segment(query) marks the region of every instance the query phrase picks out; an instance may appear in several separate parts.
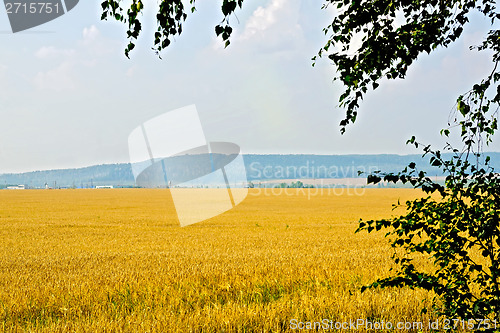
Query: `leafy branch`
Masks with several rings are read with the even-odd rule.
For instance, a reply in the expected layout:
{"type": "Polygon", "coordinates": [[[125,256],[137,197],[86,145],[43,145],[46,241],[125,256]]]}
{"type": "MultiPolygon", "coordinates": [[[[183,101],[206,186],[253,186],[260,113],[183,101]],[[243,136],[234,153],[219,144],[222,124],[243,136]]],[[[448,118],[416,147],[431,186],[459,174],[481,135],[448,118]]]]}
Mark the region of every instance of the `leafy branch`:
{"type": "MultiPolygon", "coordinates": [[[[422,190],[425,197],[405,202],[406,214],[394,218],[381,220],[361,221],[356,232],[387,229],[386,237],[391,238],[391,245],[395,250],[392,257],[397,267],[392,276],[378,280],[363,288],[386,287],[402,287],[419,288],[435,292],[434,311],[449,318],[488,318],[500,321],[500,174],[496,173],[490,165],[490,157],[483,158],[482,143],[488,145],[497,128],[497,119],[499,106],[497,60],[490,75],[457,100],[453,126],[461,129],[460,137],[464,146],[460,151],[447,143],[444,149],[453,154],[449,160],[438,150],[432,150],[429,145],[423,147],[423,156],[430,155],[429,163],[446,175],[444,185],[435,182],[422,171],[418,171],[416,164],[412,163],[399,174],[383,174],[379,172],[368,177],[368,183],[377,183],[381,181],[409,183],[422,190]],[[428,264],[416,267],[422,258],[428,264]],[[488,93],[491,87],[497,87],[494,93],[488,93]]],[[[413,136],[407,143],[412,144],[417,148],[421,145],[413,136]]],[[[450,127],[441,131],[443,136],[450,137],[450,127]]]]}
{"type": "MultiPolygon", "coordinates": [[[[153,49],[158,56],[160,56],[161,51],[168,47],[175,36],[181,35],[183,28],[183,23],[187,20],[188,14],[185,8],[182,0],[162,0],[159,4],[156,16],[157,24],[157,28],[154,34],[154,44],[153,49]]],[[[125,14],[122,6],[123,0],[106,0],[101,3],[102,11],[101,20],[115,19],[117,21],[124,23],[128,26],[127,35],[129,42],[125,50],[125,55],[129,58],[130,53],[135,47],[136,42],[142,30],[142,26],[138,15],[144,12],[144,5],[141,0],[133,0],[125,14]]],[[[226,47],[230,44],[230,37],[233,30],[230,24],[229,18],[235,11],[237,7],[241,8],[243,4],[243,0],[223,0],[221,6],[221,11],[223,15],[223,19],[215,28],[216,35],[221,37],[224,42],[226,47]]],[[[196,11],[195,0],[189,0],[191,14],[196,11]]]]}

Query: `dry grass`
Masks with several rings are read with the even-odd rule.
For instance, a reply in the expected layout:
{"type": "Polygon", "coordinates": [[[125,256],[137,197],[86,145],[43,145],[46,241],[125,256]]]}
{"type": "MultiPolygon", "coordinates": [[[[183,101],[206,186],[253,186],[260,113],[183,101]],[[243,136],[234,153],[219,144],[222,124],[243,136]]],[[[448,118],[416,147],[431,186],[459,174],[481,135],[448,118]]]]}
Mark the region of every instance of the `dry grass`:
{"type": "Polygon", "coordinates": [[[377,321],[427,321],[420,314],[424,292],[408,290],[371,290],[362,294],[358,291],[362,285],[386,274],[391,265],[390,257],[391,251],[383,235],[353,234],[359,219],[388,217],[392,214],[391,206],[398,198],[404,200],[418,196],[419,192],[407,189],[367,189],[341,193],[320,193],[289,189],[280,195],[253,189],[247,199],[233,210],[204,222],[179,228],[168,190],[102,190],[0,191],[0,328],[5,331],[68,332],[113,332],[117,331],[158,332],[272,332],[291,331],[290,320],[317,321],[326,318],[337,321],[361,318],[377,321]]]}

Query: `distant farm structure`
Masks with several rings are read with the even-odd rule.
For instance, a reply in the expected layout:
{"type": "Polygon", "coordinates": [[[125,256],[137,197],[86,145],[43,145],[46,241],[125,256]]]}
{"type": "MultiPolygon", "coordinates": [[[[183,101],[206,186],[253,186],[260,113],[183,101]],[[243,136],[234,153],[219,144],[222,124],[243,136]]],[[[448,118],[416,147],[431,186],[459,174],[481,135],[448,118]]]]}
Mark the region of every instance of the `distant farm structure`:
{"type": "Polygon", "coordinates": [[[23,190],[25,189],[25,185],[18,185],[16,186],[7,186],[6,189],[11,190],[23,190]]]}

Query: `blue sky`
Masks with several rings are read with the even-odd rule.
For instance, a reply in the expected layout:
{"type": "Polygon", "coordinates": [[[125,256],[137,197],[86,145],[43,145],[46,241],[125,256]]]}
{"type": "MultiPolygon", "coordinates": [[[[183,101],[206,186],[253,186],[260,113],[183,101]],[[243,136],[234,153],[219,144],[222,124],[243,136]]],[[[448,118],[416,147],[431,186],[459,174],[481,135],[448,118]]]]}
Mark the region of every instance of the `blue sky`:
{"type": "MultiPolygon", "coordinates": [[[[311,59],[326,40],[321,30],[331,19],[332,12],[320,9],[321,3],[310,0],[276,0],[248,1],[232,20],[235,31],[230,48],[224,49],[214,33],[214,26],[222,19],[218,1],[208,0],[197,3],[197,12],[189,16],[182,35],[158,58],[151,49],[155,6],[146,7],[144,31],[129,59],[122,54],[126,44],[125,26],[112,22],[100,21],[100,1],[81,1],[72,11],[53,21],[25,32],[11,34],[5,9],[0,9],[0,89],[0,173],[75,167],[128,161],[128,135],[140,124],[165,112],[195,103],[209,141],[227,141],[239,144],[244,153],[303,153],[336,154],[420,153],[404,144],[411,134],[440,148],[444,142],[437,133],[444,127],[458,94],[466,91],[492,69],[488,54],[469,50],[469,45],[478,44],[489,29],[488,22],[476,15],[459,41],[430,55],[422,55],[410,70],[405,80],[384,81],[376,91],[368,94],[360,108],[357,122],[340,135],[338,124],[344,115],[337,102],[342,87],[332,81],[336,71],[327,58],[321,59],[313,69],[311,59]]],[[[486,150],[500,151],[497,143],[486,150]]]]}

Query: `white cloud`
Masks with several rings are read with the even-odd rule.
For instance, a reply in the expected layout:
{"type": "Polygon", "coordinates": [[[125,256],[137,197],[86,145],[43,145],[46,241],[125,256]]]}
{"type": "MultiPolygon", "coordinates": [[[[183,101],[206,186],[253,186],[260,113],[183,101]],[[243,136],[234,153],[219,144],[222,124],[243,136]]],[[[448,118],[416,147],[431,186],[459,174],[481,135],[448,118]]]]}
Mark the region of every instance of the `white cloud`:
{"type": "Polygon", "coordinates": [[[41,90],[50,90],[58,92],[70,90],[74,90],[76,86],[74,79],[73,67],[72,63],[68,62],[63,62],[57,67],[53,69],[46,72],[38,72],[35,77],[33,81],[36,87],[41,90]]]}
{"type": "Polygon", "coordinates": [[[95,41],[100,37],[100,33],[96,26],[95,25],[91,25],[91,26],[87,28],[87,27],[83,29],[83,43],[85,44],[89,44],[95,41]]]}
{"type": "Polygon", "coordinates": [[[75,55],[76,50],[72,49],[59,49],[53,46],[44,46],[36,51],[34,56],[40,59],[52,59],[58,57],[66,57],[75,55]]]}
{"type": "Polygon", "coordinates": [[[79,43],[79,52],[85,54],[88,59],[87,64],[93,66],[99,58],[113,53],[114,51],[121,50],[121,44],[106,39],[95,25],[92,25],[83,29],[82,35],[82,39],[79,43]]]}
{"type": "Polygon", "coordinates": [[[303,32],[299,22],[301,0],[271,0],[267,6],[259,6],[246,22],[244,29],[240,35],[236,33],[231,42],[250,44],[249,46],[256,51],[272,52],[293,49],[298,47],[303,40],[303,32]]]}
{"type": "Polygon", "coordinates": [[[245,29],[241,37],[244,40],[263,32],[271,27],[277,20],[276,16],[279,15],[279,11],[283,9],[285,2],[284,0],[272,0],[271,4],[265,8],[260,6],[255,10],[253,14],[249,19],[246,25],[245,24],[245,29]]]}
{"type": "Polygon", "coordinates": [[[78,80],[82,71],[86,71],[90,67],[94,67],[98,66],[99,62],[104,62],[106,57],[112,53],[114,47],[117,51],[119,47],[103,37],[99,30],[94,24],[89,27],[85,27],[82,32],[82,39],[78,40],[74,48],[67,49],[59,48],[52,46],[44,46],[37,50],[34,55],[40,62],[39,67],[49,64],[54,64],[48,60],[56,60],[59,64],[47,70],[38,71],[33,80],[35,87],[40,90],[67,91],[76,89],[78,80]]]}

